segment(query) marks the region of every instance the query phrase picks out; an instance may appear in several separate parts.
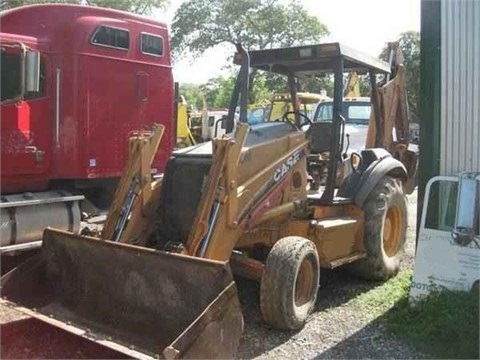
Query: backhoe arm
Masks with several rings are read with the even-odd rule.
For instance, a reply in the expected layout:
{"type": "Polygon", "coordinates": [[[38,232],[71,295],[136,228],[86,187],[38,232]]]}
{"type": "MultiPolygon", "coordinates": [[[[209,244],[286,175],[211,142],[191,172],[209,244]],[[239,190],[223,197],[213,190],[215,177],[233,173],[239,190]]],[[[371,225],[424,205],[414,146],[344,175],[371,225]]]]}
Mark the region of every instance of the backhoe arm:
{"type": "Polygon", "coordinates": [[[401,161],[407,170],[408,175],[408,179],[404,184],[404,190],[408,195],[413,191],[416,185],[418,162],[418,151],[409,148],[409,115],[405,84],[405,69],[403,65],[403,55],[399,46],[398,41],[394,43],[389,43],[390,53],[389,60],[391,68],[391,76],[386,78],[384,84],[378,86],[378,90],[372,93],[372,105],[376,99],[378,106],[378,112],[372,111],[369,124],[366,143],[366,148],[382,147],[389,151],[394,157],[401,161]],[[381,134],[377,134],[380,130],[381,134]]]}

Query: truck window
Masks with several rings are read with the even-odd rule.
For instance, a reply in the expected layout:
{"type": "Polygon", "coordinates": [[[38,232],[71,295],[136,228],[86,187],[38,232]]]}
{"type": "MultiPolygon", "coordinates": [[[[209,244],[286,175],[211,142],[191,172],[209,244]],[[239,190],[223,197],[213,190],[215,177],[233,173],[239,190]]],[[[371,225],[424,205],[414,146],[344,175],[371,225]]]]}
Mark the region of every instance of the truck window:
{"type": "Polygon", "coordinates": [[[313,117],[315,110],[315,104],[302,104],[303,109],[300,109],[300,113],[304,114],[305,115],[309,118],[311,119],[313,117]]]}
{"type": "Polygon", "coordinates": [[[163,39],[162,37],[144,33],[140,33],[141,41],[141,51],[142,53],[151,55],[156,56],[162,56],[163,54],[163,39]]]}
{"type": "Polygon", "coordinates": [[[316,122],[331,122],[333,118],[333,104],[331,103],[326,103],[318,105],[318,110],[316,111],[316,115],[313,121],[316,122]]]}
{"type": "MultiPolygon", "coordinates": [[[[346,120],[345,118],[347,124],[357,124],[368,125],[370,117],[371,110],[371,106],[369,102],[355,102],[357,103],[349,102],[343,102],[343,107],[345,111],[346,115],[346,120]]],[[[314,122],[319,122],[332,121],[333,115],[333,103],[329,102],[319,104],[315,115],[314,122]]]]}
{"type": "Polygon", "coordinates": [[[214,126],[215,121],[215,117],[213,116],[209,116],[208,119],[208,126],[210,127],[214,126]]]}
{"type": "Polygon", "coordinates": [[[369,123],[370,115],[371,111],[371,107],[369,103],[364,103],[366,104],[361,104],[357,105],[349,104],[348,107],[347,123],[363,124],[366,125],[369,123]]]}
{"type": "Polygon", "coordinates": [[[202,124],[202,120],[201,117],[190,117],[190,126],[192,127],[196,127],[200,126],[200,128],[202,124]]]}
{"type": "Polygon", "coordinates": [[[129,34],[128,30],[115,28],[104,26],[99,26],[95,31],[90,42],[95,45],[104,46],[125,50],[129,50],[129,34]]]}
{"type": "Polygon", "coordinates": [[[442,181],[433,182],[430,189],[430,194],[428,200],[428,205],[426,217],[425,228],[446,231],[452,231],[454,227],[456,214],[456,207],[458,192],[458,182],[450,181],[442,181]]]}
{"type": "Polygon", "coordinates": [[[20,95],[20,76],[21,71],[20,60],[20,55],[18,54],[7,53],[6,51],[1,51],[1,101],[12,99],[20,95]]]}
{"type": "MultiPolygon", "coordinates": [[[[1,74],[1,102],[16,99],[21,95],[21,55],[17,52],[9,52],[2,50],[0,58],[1,60],[0,68],[1,74]]],[[[45,91],[46,87],[45,84],[46,78],[45,61],[43,57],[41,57],[40,64],[40,87],[39,92],[28,92],[23,95],[25,100],[33,99],[45,96],[45,91]]]]}

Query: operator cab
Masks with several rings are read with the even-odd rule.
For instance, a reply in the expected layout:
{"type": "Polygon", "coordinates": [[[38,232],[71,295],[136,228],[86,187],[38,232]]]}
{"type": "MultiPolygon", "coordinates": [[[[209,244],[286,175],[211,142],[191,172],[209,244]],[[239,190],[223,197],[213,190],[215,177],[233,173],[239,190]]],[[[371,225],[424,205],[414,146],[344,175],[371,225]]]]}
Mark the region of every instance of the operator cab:
{"type": "MultiPolygon", "coordinates": [[[[288,122],[290,118],[294,118],[293,124],[299,130],[304,130],[310,143],[310,153],[307,159],[307,170],[312,178],[313,188],[318,191],[319,186],[323,185],[323,192],[319,198],[319,202],[323,204],[332,204],[336,202],[349,201],[349,199],[341,199],[335,196],[336,190],[345,178],[348,172],[355,171],[358,165],[364,167],[368,165],[362,160],[362,154],[356,154],[352,158],[348,152],[349,144],[349,138],[346,134],[346,119],[348,115],[348,107],[344,106],[343,91],[343,83],[344,73],[355,72],[360,75],[369,74],[372,93],[376,93],[377,85],[377,75],[389,76],[391,70],[389,64],[339,43],[326,43],[313,45],[253,51],[247,52],[238,45],[234,60],[236,64],[241,65],[231,102],[231,108],[240,103],[240,122],[246,122],[247,104],[249,92],[249,72],[251,68],[285,76],[293,110],[285,113],[276,121],[283,121],[288,122]],[[302,81],[316,81],[332,74],[334,78],[334,87],[330,121],[317,121],[317,114],[312,117],[300,111],[297,100],[302,81]]],[[[233,110],[229,109],[228,119],[232,131],[234,121],[233,110]]],[[[378,103],[373,103],[371,111],[379,114],[378,103]]],[[[321,110],[318,106],[316,113],[321,110]]]]}

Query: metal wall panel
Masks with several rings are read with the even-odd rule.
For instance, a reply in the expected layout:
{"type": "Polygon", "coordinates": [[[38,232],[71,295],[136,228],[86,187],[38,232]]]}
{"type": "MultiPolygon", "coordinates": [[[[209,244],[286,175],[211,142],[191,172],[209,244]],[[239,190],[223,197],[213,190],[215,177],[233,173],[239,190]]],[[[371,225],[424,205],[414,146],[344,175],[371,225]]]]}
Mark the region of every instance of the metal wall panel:
{"type": "Polygon", "coordinates": [[[440,169],[441,175],[452,175],[462,171],[480,171],[480,0],[442,0],[441,15],[441,142],[440,169]]]}

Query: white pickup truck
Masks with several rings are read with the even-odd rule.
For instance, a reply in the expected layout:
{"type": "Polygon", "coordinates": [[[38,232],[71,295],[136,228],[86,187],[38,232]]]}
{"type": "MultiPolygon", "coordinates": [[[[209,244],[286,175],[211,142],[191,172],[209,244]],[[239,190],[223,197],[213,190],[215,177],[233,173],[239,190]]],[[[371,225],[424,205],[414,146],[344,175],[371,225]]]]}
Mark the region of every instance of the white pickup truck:
{"type": "MultiPolygon", "coordinates": [[[[358,152],[365,148],[366,139],[371,110],[371,103],[369,97],[345,97],[343,100],[343,109],[342,113],[345,118],[345,134],[348,138],[346,145],[348,145],[347,151],[349,152],[353,151],[358,152]]],[[[319,103],[312,122],[331,122],[333,115],[333,99],[319,103]]]]}

